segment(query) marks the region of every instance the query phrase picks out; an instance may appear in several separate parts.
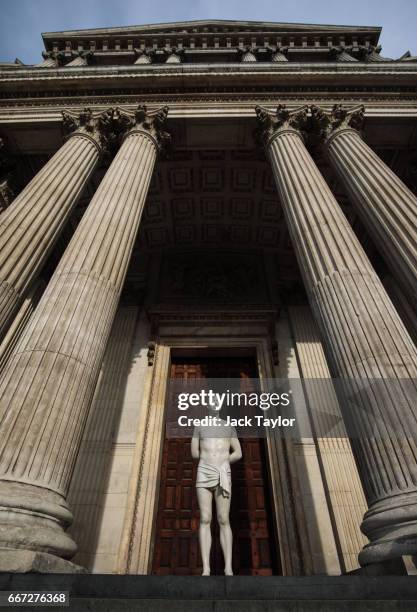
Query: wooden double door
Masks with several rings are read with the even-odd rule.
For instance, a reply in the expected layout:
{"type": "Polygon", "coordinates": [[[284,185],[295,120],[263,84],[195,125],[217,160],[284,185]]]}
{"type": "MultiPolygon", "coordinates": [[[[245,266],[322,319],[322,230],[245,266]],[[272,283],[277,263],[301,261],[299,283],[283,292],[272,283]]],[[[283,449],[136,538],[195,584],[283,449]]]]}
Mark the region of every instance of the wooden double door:
{"type": "MultiPolygon", "coordinates": [[[[191,457],[189,439],[165,439],[163,452],[153,565],[153,573],[160,575],[200,575],[202,570],[198,539],[199,512],[195,487],[197,464],[191,457]]],[[[241,439],[243,458],[232,466],[232,497],[230,519],[233,532],[233,570],[236,575],[267,575],[281,574],[270,499],[264,439],[241,439]]],[[[217,357],[173,358],[171,368],[171,378],[240,378],[246,391],[250,380],[257,377],[255,361],[252,357],[217,357]]],[[[216,518],[215,506],[213,508],[211,565],[211,574],[223,575],[224,564],[219,538],[219,529],[216,518]]]]}

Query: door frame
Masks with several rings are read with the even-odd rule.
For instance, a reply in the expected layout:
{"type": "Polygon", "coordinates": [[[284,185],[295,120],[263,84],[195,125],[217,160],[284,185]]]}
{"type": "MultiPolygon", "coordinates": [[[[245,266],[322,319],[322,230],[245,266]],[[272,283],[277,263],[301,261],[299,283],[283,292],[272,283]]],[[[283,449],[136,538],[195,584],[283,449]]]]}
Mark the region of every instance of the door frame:
{"type": "MultiPolygon", "coordinates": [[[[205,349],[249,350],[253,351],[260,381],[261,391],[264,387],[262,380],[275,377],[269,330],[262,336],[241,335],[241,327],[236,334],[215,334],[195,336],[193,332],[183,333],[178,337],[160,334],[152,344],[153,364],[146,377],[143,401],[131,476],[123,532],[118,558],[118,574],[151,574],[154,550],[156,518],[158,510],[163,446],[165,437],[165,408],[166,392],[170,374],[171,355],[178,349],[204,353],[205,349]]],[[[288,458],[288,449],[280,436],[270,432],[266,439],[267,471],[269,481],[273,514],[272,521],[278,541],[278,552],[283,575],[298,575],[302,566],[296,511],[288,512],[289,508],[294,507],[291,480],[291,462],[288,458]]]]}

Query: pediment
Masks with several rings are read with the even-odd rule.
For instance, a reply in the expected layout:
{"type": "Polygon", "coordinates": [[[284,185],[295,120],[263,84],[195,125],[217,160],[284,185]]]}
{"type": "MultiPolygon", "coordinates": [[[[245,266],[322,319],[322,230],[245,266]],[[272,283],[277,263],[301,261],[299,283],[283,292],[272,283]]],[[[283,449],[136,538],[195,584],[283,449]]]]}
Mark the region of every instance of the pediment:
{"type": "Polygon", "coordinates": [[[339,25],[308,24],[234,20],[198,20],[194,21],[188,21],[105,28],[70,30],[58,32],[47,32],[42,35],[45,41],[53,39],[68,38],[85,38],[89,37],[98,38],[113,38],[130,36],[135,37],[143,35],[175,35],[182,34],[191,36],[196,34],[213,33],[218,32],[219,34],[228,32],[232,33],[281,34],[338,34],[369,33],[369,35],[378,37],[382,28],[374,26],[339,25]]]}

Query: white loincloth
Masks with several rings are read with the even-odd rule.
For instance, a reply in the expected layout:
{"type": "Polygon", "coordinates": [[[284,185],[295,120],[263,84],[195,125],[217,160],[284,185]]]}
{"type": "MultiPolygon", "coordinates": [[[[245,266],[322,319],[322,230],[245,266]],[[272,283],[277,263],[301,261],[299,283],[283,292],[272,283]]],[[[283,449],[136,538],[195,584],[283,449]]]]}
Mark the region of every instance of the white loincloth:
{"type": "Polygon", "coordinates": [[[196,488],[204,488],[211,489],[220,486],[221,492],[224,497],[229,497],[231,493],[231,472],[230,465],[223,465],[219,467],[200,461],[197,469],[196,488]]]}

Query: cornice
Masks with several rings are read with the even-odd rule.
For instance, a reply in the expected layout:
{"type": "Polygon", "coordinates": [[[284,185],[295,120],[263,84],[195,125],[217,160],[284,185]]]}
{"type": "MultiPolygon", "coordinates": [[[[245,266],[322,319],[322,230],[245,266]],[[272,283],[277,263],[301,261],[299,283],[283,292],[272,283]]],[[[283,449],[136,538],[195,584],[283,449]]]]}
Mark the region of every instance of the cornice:
{"type": "Polygon", "coordinates": [[[207,64],[203,63],[193,64],[154,64],[119,66],[92,66],[72,67],[64,66],[59,68],[53,67],[44,68],[32,67],[2,70],[0,66],[0,82],[18,82],[28,78],[33,81],[38,81],[78,79],[91,79],[95,77],[108,78],[122,78],[151,76],[151,78],[173,76],[179,77],[205,75],[209,74],[214,77],[225,75],[229,78],[235,74],[240,78],[244,75],[255,75],[259,74],[272,75],[278,74],[300,77],[300,74],[311,75],[341,75],[345,76],[354,75],[413,75],[417,77],[417,64],[403,62],[383,61],[375,63],[361,62],[353,63],[317,62],[300,63],[296,62],[286,63],[273,63],[267,62],[247,63],[207,64]]]}
{"type": "Polygon", "coordinates": [[[5,99],[87,96],[107,96],[111,93],[122,95],[167,94],[214,94],[241,93],[244,97],[247,92],[273,92],[282,93],[315,91],[320,92],[384,92],[417,94],[417,65],[401,64],[396,62],[368,64],[358,62],[353,64],[290,64],[284,62],[275,64],[248,64],[150,65],[115,67],[86,66],[81,68],[37,68],[0,71],[0,98],[5,99]]]}

